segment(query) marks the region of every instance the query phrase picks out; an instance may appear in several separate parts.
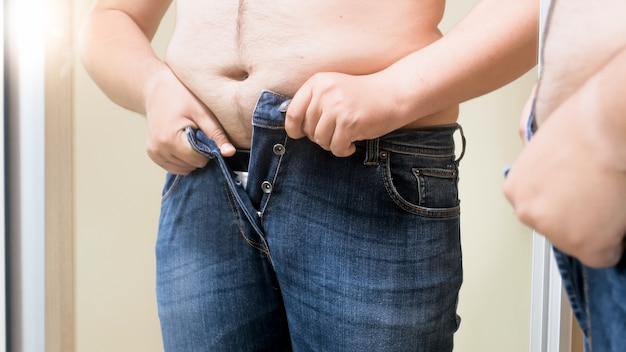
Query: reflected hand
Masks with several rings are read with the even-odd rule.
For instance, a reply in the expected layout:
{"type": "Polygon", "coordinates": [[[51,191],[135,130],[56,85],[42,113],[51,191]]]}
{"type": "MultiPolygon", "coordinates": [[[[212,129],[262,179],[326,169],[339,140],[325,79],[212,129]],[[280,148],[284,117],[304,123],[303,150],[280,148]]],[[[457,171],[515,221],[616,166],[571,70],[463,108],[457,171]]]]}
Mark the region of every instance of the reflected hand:
{"type": "Polygon", "coordinates": [[[603,267],[615,265],[623,255],[623,244],[626,226],[626,172],[617,165],[616,161],[602,144],[585,118],[588,114],[575,104],[564,104],[547,119],[523,150],[509,173],[505,182],[504,193],[515,209],[517,217],[524,223],[533,228],[550,240],[557,248],[577,258],[586,265],[593,267],[603,267]]]}
{"type": "MultiPolygon", "coordinates": [[[[527,130],[531,113],[535,113],[532,111],[534,108],[534,103],[537,91],[537,84],[535,84],[532,89],[531,94],[524,106],[522,112],[519,125],[518,132],[524,144],[529,140],[527,138],[529,131],[527,130]]],[[[537,123],[536,119],[534,123],[537,123]]]]}

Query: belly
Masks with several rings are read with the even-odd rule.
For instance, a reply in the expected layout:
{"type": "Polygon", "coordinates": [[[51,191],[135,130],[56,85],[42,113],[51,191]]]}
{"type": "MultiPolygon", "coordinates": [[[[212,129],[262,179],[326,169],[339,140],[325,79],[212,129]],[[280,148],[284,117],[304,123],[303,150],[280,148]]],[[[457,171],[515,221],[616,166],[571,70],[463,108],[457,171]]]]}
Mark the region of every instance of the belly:
{"type": "Polygon", "coordinates": [[[546,120],[554,110],[576,91],[592,76],[606,64],[617,52],[626,48],[626,21],[622,18],[626,10],[626,2],[619,0],[555,0],[554,13],[550,22],[543,55],[543,69],[541,85],[538,93],[536,111],[539,125],[546,120]]]}
{"type": "MultiPolygon", "coordinates": [[[[441,35],[437,27],[444,10],[444,0],[411,1],[399,0],[384,2],[372,0],[353,1],[347,0],[328,0],[295,2],[291,0],[220,2],[189,0],[178,0],[177,5],[177,24],[166,55],[166,61],[179,78],[208,108],[222,125],[233,143],[240,147],[249,147],[251,132],[251,115],[259,93],[266,88],[291,97],[307,79],[317,72],[340,72],[358,75],[380,71],[397,60],[439,39],[441,35]]],[[[456,119],[456,106],[446,111],[424,119],[413,125],[447,123],[456,119]]]]}

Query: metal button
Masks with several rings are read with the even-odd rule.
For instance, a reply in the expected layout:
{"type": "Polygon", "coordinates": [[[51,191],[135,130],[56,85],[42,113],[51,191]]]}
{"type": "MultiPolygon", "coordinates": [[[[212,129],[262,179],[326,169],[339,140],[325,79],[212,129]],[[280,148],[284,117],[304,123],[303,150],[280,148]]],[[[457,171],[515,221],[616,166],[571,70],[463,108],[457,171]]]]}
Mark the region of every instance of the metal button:
{"type": "Polygon", "coordinates": [[[277,144],[273,146],[273,151],[275,155],[281,156],[285,154],[285,147],[281,144],[277,144]]]}
{"type": "Polygon", "coordinates": [[[287,99],[289,100],[285,100],[279,107],[279,111],[283,113],[285,113],[287,110],[291,101],[291,99],[287,99]]]}
{"type": "Polygon", "coordinates": [[[263,183],[262,181],[261,187],[262,191],[267,194],[271,193],[273,188],[272,184],[268,181],[264,181],[263,183]]]}

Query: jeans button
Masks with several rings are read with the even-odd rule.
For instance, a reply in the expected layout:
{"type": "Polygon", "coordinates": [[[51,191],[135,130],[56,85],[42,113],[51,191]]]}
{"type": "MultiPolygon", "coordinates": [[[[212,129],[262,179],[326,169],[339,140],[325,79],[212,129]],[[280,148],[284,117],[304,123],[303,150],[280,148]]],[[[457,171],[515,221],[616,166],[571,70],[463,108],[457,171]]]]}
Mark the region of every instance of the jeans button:
{"type": "Polygon", "coordinates": [[[287,110],[291,101],[291,99],[286,99],[279,107],[279,111],[283,113],[286,113],[287,110]]]}
{"type": "Polygon", "coordinates": [[[267,194],[271,193],[273,188],[272,184],[268,181],[264,181],[261,185],[261,188],[263,192],[267,194]]]}
{"type": "Polygon", "coordinates": [[[273,146],[273,151],[275,155],[281,156],[285,154],[285,147],[281,144],[277,144],[273,146]]]}

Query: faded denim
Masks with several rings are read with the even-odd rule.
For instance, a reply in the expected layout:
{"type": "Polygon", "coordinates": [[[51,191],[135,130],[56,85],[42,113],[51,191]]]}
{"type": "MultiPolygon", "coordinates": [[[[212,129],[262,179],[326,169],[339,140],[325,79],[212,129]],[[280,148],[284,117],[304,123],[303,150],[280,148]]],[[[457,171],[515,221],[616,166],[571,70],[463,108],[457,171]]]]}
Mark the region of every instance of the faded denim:
{"type": "Polygon", "coordinates": [[[212,158],[207,166],[186,176],[168,175],[165,183],[157,244],[157,296],[165,351],[451,351],[459,320],[456,309],[462,274],[459,219],[458,174],[454,137],[459,125],[397,131],[377,139],[358,143],[357,151],[350,157],[338,158],[306,139],[294,140],[287,137],[284,128],[284,96],[265,90],[259,98],[253,116],[253,135],[251,151],[240,151],[234,158],[223,158],[214,142],[201,132],[188,129],[189,142],[200,152],[212,158]],[[241,186],[234,171],[249,171],[247,188],[241,186]]]}

